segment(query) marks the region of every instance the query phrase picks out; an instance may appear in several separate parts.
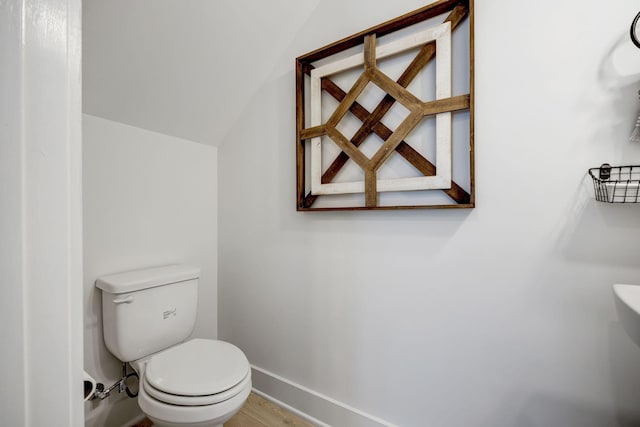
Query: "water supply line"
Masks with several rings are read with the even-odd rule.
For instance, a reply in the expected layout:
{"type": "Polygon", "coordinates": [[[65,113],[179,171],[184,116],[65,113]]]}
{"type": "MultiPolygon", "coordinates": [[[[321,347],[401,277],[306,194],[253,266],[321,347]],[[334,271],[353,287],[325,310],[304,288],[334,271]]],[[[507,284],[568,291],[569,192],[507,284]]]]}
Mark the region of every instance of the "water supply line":
{"type": "Polygon", "coordinates": [[[122,377],[112,385],[106,389],[103,383],[96,384],[96,390],[93,396],[90,400],[97,399],[103,400],[107,398],[115,388],[119,393],[126,392],[127,396],[131,398],[136,398],[138,394],[138,391],[132,391],[128,383],[129,378],[135,377],[139,381],[139,376],[135,371],[131,372],[128,372],[127,363],[123,363],[122,372],[122,377]]]}

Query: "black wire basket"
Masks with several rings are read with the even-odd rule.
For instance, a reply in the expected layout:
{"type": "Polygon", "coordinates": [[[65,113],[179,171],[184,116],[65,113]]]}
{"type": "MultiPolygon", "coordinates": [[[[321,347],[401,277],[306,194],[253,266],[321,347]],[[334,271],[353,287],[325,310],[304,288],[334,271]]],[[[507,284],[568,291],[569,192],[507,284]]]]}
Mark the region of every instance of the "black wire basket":
{"type": "Polygon", "coordinates": [[[596,201],[611,203],[640,203],[640,165],[624,166],[612,166],[608,164],[604,164],[599,167],[589,169],[589,174],[593,181],[596,201]]]}

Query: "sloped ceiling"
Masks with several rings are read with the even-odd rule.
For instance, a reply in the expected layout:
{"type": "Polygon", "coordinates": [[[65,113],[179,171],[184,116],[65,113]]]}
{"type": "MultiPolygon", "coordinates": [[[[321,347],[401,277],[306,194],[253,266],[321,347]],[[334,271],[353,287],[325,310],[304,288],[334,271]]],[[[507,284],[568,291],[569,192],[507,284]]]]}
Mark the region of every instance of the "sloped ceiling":
{"type": "Polygon", "coordinates": [[[83,16],[83,109],[85,113],[206,144],[218,145],[266,74],[280,58],[278,51],[289,45],[291,36],[314,9],[318,1],[274,0],[85,0],[83,16]]]}
{"type": "Polygon", "coordinates": [[[293,70],[295,57],[426,4],[428,0],[405,0],[401,2],[378,2],[374,8],[367,1],[321,0],[83,0],[83,109],[85,113],[173,136],[217,146],[235,126],[247,125],[239,118],[269,76],[288,74],[292,81],[291,91],[282,95],[294,98],[293,70]]]}

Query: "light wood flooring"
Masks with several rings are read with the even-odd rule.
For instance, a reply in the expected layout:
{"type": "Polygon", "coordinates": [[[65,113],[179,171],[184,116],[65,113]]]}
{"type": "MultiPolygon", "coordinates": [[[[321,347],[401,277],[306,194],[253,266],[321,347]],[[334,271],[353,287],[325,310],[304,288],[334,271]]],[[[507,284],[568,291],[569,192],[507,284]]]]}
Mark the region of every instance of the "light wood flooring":
{"type": "MultiPolygon", "coordinates": [[[[313,425],[293,414],[281,407],[259,396],[252,392],[239,412],[234,417],[224,424],[224,427],[313,427],[313,425]]],[[[150,421],[146,419],[145,420],[131,427],[151,427],[152,425],[150,421]]]]}

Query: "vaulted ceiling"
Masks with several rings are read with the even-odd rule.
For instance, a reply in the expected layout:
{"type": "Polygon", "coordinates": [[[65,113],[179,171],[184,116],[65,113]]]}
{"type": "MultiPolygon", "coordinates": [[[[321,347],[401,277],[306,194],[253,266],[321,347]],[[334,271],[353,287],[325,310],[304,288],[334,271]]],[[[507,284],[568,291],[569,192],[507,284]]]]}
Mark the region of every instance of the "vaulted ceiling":
{"type": "Polygon", "coordinates": [[[216,146],[220,145],[227,133],[242,123],[239,118],[267,78],[291,78],[290,90],[281,95],[294,97],[293,75],[294,57],[429,3],[424,0],[405,0],[401,2],[378,2],[375,8],[364,7],[362,1],[321,0],[83,0],[83,109],[85,113],[177,137],[216,146]]]}
{"type": "Polygon", "coordinates": [[[272,0],[267,1],[245,0],[135,0],[85,0],[83,16],[83,109],[86,113],[178,137],[208,144],[217,145],[261,82],[280,58],[279,52],[290,43],[291,32],[296,30],[294,23],[303,23],[318,1],[272,0]],[[286,21],[282,15],[283,9],[287,11],[286,21]]]}

